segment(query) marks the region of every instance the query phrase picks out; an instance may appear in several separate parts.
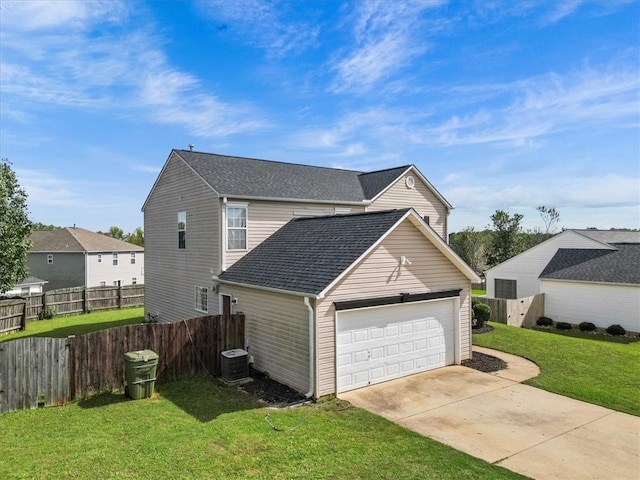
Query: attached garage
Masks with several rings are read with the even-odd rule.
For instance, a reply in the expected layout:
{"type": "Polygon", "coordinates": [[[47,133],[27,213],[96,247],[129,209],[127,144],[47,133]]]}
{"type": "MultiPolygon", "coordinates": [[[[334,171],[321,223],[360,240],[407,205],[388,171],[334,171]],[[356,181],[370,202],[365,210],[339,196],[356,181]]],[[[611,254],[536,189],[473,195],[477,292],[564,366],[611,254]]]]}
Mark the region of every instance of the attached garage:
{"type": "Polygon", "coordinates": [[[456,363],[456,349],[455,345],[458,304],[456,298],[445,299],[380,306],[339,311],[336,316],[336,349],[337,393],[343,392],[456,363]]]}
{"type": "Polygon", "coordinates": [[[294,219],[219,276],[220,292],[235,297],[237,307],[245,313],[250,354],[259,368],[268,372],[273,378],[315,398],[342,392],[461,362],[471,355],[470,316],[470,282],[478,277],[413,210],[408,210],[294,219]]]}

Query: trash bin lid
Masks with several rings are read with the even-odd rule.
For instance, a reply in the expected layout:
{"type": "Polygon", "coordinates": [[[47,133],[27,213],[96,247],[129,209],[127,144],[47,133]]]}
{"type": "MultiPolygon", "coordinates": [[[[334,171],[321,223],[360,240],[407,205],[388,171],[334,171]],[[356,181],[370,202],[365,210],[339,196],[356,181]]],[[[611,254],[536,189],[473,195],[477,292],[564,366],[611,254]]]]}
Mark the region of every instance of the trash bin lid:
{"type": "Polygon", "coordinates": [[[233,349],[231,350],[224,351],[221,353],[224,357],[228,358],[232,358],[239,357],[244,355],[248,355],[246,351],[241,349],[233,349]]]}
{"type": "Polygon", "coordinates": [[[133,351],[125,353],[124,356],[125,360],[132,363],[137,362],[145,362],[158,359],[158,355],[154,351],[150,350],[141,350],[137,351],[133,351]]]}

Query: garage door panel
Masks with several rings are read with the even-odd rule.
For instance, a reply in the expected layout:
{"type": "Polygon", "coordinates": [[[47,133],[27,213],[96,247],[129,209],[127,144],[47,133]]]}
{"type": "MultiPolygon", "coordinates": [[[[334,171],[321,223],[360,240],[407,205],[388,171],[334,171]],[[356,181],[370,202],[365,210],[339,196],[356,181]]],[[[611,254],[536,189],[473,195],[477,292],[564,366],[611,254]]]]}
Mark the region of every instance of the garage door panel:
{"type": "Polygon", "coordinates": [[[337,329],[337,390],[341,392],[385,381],[453,363],[455,355],[453,340],[454,299],[441,300],[361,309],[338,313],[337,329]],[[345,361],[343,356],[356,353],[358,358],[345,361]]]}

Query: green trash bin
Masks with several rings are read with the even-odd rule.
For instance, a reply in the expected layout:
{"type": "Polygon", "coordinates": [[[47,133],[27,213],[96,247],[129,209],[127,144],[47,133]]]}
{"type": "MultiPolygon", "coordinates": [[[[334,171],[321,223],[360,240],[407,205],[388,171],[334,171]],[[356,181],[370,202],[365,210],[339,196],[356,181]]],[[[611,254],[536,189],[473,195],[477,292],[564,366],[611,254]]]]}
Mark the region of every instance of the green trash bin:
{"type": "Polygon", "coordinates": [[[137,399],[150,398],[154,391],[156,378],[156,371],[158,363],[158,355],[151,350],[142,350],[138,351],[127,352],[123,355],[125,362],[125,376],[126,380],[125,395],[130,398],[137,399]]]}

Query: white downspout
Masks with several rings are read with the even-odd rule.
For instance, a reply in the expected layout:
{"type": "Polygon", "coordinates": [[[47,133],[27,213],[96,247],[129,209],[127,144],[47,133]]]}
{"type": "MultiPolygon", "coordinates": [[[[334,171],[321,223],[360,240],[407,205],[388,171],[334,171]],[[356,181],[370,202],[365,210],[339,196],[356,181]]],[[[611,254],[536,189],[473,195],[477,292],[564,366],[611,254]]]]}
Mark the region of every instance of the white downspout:
{"type": "Polygon", "coordinates": [[[309,336],[309,391],[305,395],[306,398],[310,398],[313,396],[315,388],[315,343],[314,312],[312,306],[310,305],[309,298],[305,296],[303,299],[304,304],[308,310],[309,336]]]}
{"type": "Polygon", "coordinates": [[[223,272],[226,270],[226,240],[227,234],[226,230],[227,226],[226,215],[227,197],[223,197],[222,202],[223,203],[221,211],[221,232],[222,234],[220,238],[221,260],[220,271],[223,272]]]}

